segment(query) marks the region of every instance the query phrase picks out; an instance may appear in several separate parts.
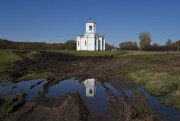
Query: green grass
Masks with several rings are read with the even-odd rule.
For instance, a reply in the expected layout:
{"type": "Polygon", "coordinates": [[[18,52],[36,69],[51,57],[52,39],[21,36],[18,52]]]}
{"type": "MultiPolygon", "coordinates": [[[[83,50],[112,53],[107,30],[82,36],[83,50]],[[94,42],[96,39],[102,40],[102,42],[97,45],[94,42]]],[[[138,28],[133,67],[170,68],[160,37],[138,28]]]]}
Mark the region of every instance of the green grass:
{"type": "Polygon", "coordinates": [[[35,79],[46,79],[50,77],[56,75],[50,72],[43,72],[41,73],[35,73],[24,75],[25,76],[18,78],[19,79],[15,80],[16,82],[19,81],[25,81],[35,79]]]}
{"type": "Polygon", "coordinates": [[[32,60],[35,60],[36,58],[36,56],[40,56],[40,52],[36,51],[30,51],[30,52],[26,54],[26,57],[32,60]]]}
{"type": "Polygon", "coordinates": [[[61,50],[54,50],[51,52],[58,52],[67,54],[71,54],[77,56],[84,56],[82,57],[89,56],[115,56],[124,55],[128,52],[124,51],[73,51],[67,50],[69,51],[61,50]]]}
{"type": "Polygon", "coordinates": [[[0,98],[1,103],[0,104],[0,120],[3,120],[4,119],[11,114],[11,113],[15,111],[22,106],[25,102],[24,97],[25,97],[25,93],[22,93],[22,92],[18,94],[14,97],[12,98],[8,97],[10,98],[0,98]]]}
{"type": "MultiPolygon", "coordinates": [[[[160,52],[151,53],[147,53],[147,55],[144,51],[143,54],[127,54],[126,58],[133,58],[133,60],[125,66],[123,66],[120,70],[121,73],[125,74],[131,79],[135,82],[143,86],[147,91],[156,96],[169,95],[171,96],[171,99],[168,104],[178,109],[180,109],[180,55],[179,55],[175,53],[164,52],[160,53],[160,52]]],[[[166,103],[164,104],[167,104],[167,100],[166,103]]]]}
{"type": "Polygon", "coordinates": [[[17,55],[11,51],[9,50],[5,51],[7,50],[0,50],[0,82],[7,81],[8,77],[8,74],[6,73],[8,69],[10,69],[14,66],[14,62],[23,60],[17,55]]]}

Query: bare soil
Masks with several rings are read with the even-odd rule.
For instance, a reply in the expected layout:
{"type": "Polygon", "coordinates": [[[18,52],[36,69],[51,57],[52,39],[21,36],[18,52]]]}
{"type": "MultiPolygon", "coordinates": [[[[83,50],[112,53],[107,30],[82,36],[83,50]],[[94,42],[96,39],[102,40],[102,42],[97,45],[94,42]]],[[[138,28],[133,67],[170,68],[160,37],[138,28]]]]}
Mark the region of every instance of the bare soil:
{"type": "Polygon", "coordinates": [[[55,52],[43,51],[39,51],[39,55],[34,57],[36,59],[31,59],[26,56],[29,51],[15,51],[15,53],[21,57],[25,61],[16,63],[16,69],[9,71],[11,76],[14,81],[22,76],[33,72],[37,73],[44,72],[52,72],[56,75],[48,78],[49,82],[44,85],[43,93],[39,93],[38,97],[34,101],[30,102],[26,102],[20,109],[5,119],[8,121],[54,121],[58,120],[63,121],[100,121],[98,120],[107,121],[144,121],[153,121],[160,120],[151,110],[146,99],[141,95],[135,95],[135,99],[128,99],[127,95],[125,95],[124,88],[128,88],[132,89],[136,87],[136,84],[128,80],[124,75],[119,73],[119,69],[133,59],[118,58],[111,56],[85,57],[71,55],[55,52]],[[95,112],[90,112],[85,105],[79,93],[69,93],[64,96],[57,99],[52,99],[45,97],[45,93],[48,91],[51,86],[55,85],[61,81],[70,77],[74,77],[80,81],[90,78],[94,78],[100,81],[100,82],[106,90],[108,97],[107,99],[108,103],[108,110],[105,115],[101,116],[97,116],[95,112]],[[117,98],[113,94],[104,84],[105,82],[109,83],[117,89],[121,94],[121,96],[117,98]]]}

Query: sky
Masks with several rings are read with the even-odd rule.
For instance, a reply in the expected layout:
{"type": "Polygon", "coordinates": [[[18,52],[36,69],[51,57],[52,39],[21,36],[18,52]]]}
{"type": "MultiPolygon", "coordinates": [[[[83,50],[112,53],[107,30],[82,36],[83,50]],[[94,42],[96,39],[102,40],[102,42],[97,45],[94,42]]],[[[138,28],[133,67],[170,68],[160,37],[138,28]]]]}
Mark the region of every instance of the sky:
{"type": "Polygon", "coordinates": [[[135,41],[139,42],[139,34],[143,32],[150,32],[152,41],[152,43],[157,43],[161,45],[165,43],[169,38],[173,41],[180,40],[180,0],[0,0],[0,38],[5,39],[16,41],[27,41],[38,42],[57,43],[61,43],[67,40],[71,39],[76,40],[77,35],[83,35],[85,32],[85,24],[91,16],[97,25],[97,34],[106,36],[106,42],[110,44],[114,43],[117,47],[119,43],[125,41],[135,41]]]}

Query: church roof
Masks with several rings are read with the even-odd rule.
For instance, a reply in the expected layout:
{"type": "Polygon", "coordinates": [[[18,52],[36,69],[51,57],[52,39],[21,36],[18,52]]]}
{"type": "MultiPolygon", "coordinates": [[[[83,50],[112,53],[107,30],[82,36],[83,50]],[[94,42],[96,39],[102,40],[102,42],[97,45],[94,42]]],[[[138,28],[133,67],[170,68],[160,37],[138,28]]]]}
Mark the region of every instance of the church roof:
{"type": "Polygon", "coordinates": [[[86,22],[89,23],[95,23],[92,19],[92,17],[86,22]]]}
{"type": "Polygon", "coordinates": [[[84,37],[84,35],[78,35],[78,37],[84,37]]]}

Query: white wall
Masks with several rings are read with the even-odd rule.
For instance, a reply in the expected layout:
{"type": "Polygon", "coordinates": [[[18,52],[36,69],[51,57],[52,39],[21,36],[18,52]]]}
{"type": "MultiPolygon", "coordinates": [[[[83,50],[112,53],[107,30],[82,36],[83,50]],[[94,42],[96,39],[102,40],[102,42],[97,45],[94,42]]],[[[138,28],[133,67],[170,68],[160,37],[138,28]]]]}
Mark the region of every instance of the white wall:
{"type": "Polygon", "coordinates": [[[77,37],[77,50],[85,50],[94,51],[95,49],[95,38],[93,37],[77,37]]]}

